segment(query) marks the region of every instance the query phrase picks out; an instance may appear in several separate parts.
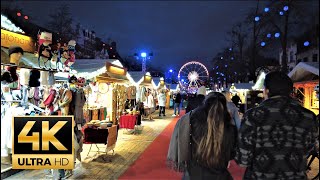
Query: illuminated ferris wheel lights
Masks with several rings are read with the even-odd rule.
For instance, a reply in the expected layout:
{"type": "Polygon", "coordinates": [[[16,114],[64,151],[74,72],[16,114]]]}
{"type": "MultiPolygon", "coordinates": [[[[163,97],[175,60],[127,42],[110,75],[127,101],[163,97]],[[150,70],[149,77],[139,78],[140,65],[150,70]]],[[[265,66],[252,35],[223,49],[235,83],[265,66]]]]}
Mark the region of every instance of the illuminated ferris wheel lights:
{"type": "Polygon", "coordinates": [[[190,81],[194,81],[197,80],[198,77],[197,76],[195,73],[192,73],[190,76],[190,81]]]}

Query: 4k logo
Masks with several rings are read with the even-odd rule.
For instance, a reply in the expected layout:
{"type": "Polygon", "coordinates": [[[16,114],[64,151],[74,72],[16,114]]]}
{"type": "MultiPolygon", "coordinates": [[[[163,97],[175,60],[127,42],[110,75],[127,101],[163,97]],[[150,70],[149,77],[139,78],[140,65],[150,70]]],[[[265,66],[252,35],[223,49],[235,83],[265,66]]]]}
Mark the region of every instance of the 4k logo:
{"type": "Polygon", "coordinates": [[[13,122],[13,146],[12,163],[13,169],[74,169],[74,151],[73,145],[74,135],[73,116],[36,116],[32,117],[28,116],[22,117],[14,117],[13,122]]]}

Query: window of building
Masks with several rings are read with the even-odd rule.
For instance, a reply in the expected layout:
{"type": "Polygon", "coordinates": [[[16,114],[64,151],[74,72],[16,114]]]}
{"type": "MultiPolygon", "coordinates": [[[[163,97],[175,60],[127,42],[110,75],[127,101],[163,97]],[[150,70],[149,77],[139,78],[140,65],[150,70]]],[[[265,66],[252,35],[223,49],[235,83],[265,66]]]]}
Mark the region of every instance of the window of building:
{"type": "Polygon", "coordinates": [[[318,57],[318,54],[313,54],[312,58],[312,62],[317,62],[318,60],[317,61],[318,57]]]}
{"type": "Polygon", "coordinates": [[[306,58],[303,58],[303,62],[308,62],[308,57],[304,57],[306,58]]]}

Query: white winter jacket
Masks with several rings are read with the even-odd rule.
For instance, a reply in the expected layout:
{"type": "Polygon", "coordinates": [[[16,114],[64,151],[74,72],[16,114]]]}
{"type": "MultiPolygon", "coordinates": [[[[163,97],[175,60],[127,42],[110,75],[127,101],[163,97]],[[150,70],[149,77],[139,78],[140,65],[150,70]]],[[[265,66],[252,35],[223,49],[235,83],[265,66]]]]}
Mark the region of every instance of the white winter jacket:
{"type": "Polygon", "coordinates": [[[166,100],[166,95],[164,93],[160,93],[158,96],[158,105],[161,106],[165,106],[166,100]]]}

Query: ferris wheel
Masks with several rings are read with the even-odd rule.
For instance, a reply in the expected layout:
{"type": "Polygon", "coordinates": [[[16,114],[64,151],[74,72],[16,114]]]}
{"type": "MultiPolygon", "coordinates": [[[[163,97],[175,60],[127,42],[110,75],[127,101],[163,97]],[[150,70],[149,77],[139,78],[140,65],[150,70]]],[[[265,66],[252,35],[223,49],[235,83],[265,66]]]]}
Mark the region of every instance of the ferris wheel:
{"type": "Polygon", "coordinates": [[[185,64],[180,68],[178,76],[180,84],[183,88],[187,89],[190,91],[196,91],[201,85],[204,82],[209,78],[209,74],[207,69],[202,63],[194,61],[192,61],[185,64]]]}

